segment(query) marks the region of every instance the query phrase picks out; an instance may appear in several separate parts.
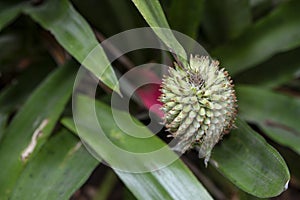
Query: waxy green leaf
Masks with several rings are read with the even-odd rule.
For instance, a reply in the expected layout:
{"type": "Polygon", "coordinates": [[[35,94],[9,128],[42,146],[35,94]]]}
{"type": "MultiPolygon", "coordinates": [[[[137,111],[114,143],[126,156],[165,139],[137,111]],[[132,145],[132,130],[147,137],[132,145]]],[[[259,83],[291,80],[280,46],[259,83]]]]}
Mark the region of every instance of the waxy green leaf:
{"type": "Polygon", "coordinates": [[[296,0],[292,0],[281,4],[271,13],[254,24],[235,40],[219,48],[212,52],[213,57],[219,60],[229,71],[231,75],[236,75],[236,74],[252,67],[268,59],[277,53],[293,49],[300,45],[300,14],[299,10],[300,6],[300,1],[296,0]]]}
{"type": "Polygon", "coordinates": [[[300,52],[300,47],[297,48],[290,51],[279,54],[273,57],[269,61],[264,62],[257,66],[244,71],[236,76],[235,82],[239,84],[251,84],[257,86],[261,86],[267,88],[274,88],[279,86],[295,78],[296,78],[296,73],[300,71],[300,60],[299,56],[300,52]]]}
{"type": "Polygon", "coordinates": [[[252,122],[256,124],[271,138],[278,143],[289,147],[295,151],[300,155],[300,126],[299,122],[300,110],[300,100],[299,98],[286,95],[278,93],[265,89],[255,87],[247,86],[237,86],[237,93],[239,101],[239,111],[241,116],[248,121],[252,122]]]}
{"type": "Polygon", "coordinates": [[[117,84],[117,79],[110,63],[103,49],[97,41],[95,36],[91,28],[85,20],[74,8],[68,0],[53,0],[44,2],[42,5],[27,8],[23,11],[29,15],[42,26],[46,29],[50,31],[61,45],[84,66],[92,72],[93,72],[95,76],[112,89],[119,90],[115,87],[117,84]]]}
{"type": "Polygon", "coordinates": [[[289,170],[285,162],[279,153],[271,146],[257,133],[252,129],[242,120],[238,119],[236,123],[237,128],[232,130],[230,134],[224,137],[223,141],[220,142],[220,145],[216,146],[212,153],[211,164],[226,177],[230,180],[237,186],[248,193],[261,198],[265,198],[277,196],[287,189],[290,178],[289,170]]]}
{"type": "Polygon", "coordinates": [[[60,199],[69,199],[74,192],[85,182],[93,170],[99,162],[90,155],[80,141],[67,130],[62,130],[47,142],[41,150],[26,167],[19,178],[10,198],[12,200],[16,200],[20,199],[24,200],[41,199],[55,200],[60,199]]]}
{"type": "MultiPolygon", "coordinates": [[[[127,156],[123,154],[119,155],[107,148],[107,144],[101,144],[102,137],[97,128],[91,123],[96,119],[91,119],[91,105],[95,105],[98,121],[99,121],[106,137],[115,145],[124,150],[139,154],[154,151],[167,145],[147,129],[139,130],[139,136],[152,136],[145,138],[138,138],[128,135],[117,126],[111,112],[111,108],[104,104],[98,101],[95,102],[90,98],[83,96],[76,97],[76,107],[79,113],[83,114],[84,120],[77,123],[77,128],[80,132],[79,134],[82,139],[92,150],[97,157],[102,158],[110,164],[121,164],[117,166],[131,165],[129,169],[150,169],[149,163],[141,162],[140,157],[136,157],[132,160],[126,160],[127,156]],[[80,110],[85,112],[81,113],[80,110]]],[[[197,198],[204,199],[212,199],[205,189],[201,184],[184,164],[183,162],[178,159],[169,165],[157,170],[142,173],[126,172],[114,167],[114,170],[120,178],[131,191],[138,199],[193,199],[197,198]]],[[[76,133],[75,125],[70,119],[64,119],[63,124],[76,133]]],[[[122,121],[132,117],[129,114],[122,111],[115,111],[122,121]]],[[[175,159],[177,154],[167,149],[163,152],[167,155],[160,155],[161,158],[167,158],[173,155],[175,159]]],[[[159,165],[154,159],[152,164],[159,167],[159,165]]],[[[128,128],[133,125],[127,124],[128,128]]]]}
{"type": "Polygon", "coordinates": [[[73,84],[75,77],[74,63],[69,63],[68,65],[62,66],[55,71],[33,92],[20,111],[19,111],[5,131],[4,136],[1,141],[0,146],[0,161],[1,165],[0,178],[0,193],[3,198],[7,199],[12,191],[18,178],[25,166],[32,156],[34,154],[39,150],[49,136],[71,95],[73,84]]]}
{"type": "Polygon", "coordinates": [[[177,40],[170,29],[170,27],[167,21],[161,6],[158,0],[145,1],[143,0],[132,0],[132,1],[135,5],[146,21],[153,30],[162,41],[168,46],[172,53],[177,54],[177,55],[181,62],[186,63],[187,61],[187,56],[185,50],[177,40]]]}

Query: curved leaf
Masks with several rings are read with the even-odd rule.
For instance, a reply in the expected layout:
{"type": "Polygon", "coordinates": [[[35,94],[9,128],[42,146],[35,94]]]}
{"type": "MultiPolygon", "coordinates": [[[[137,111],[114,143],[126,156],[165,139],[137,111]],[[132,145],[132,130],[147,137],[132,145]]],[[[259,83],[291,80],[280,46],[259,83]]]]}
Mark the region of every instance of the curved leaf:
{"type": "Polygon", "coordinates": [[[21,199],[26,200],[39,199],[58,200],[69,199],[72,194],[84,183],[99,162],[90,155],[78,139],[73,136],[69,131],[63,130],[50,139],[36,156],[29,163],[21,174],[10,198],[12,200],[16,200],[21,199]]]}
{"type": "Polygon", "coordinates": [[[187,61],[187,57],[186,53],[184,49],[177,40],[170,29],[169,25],[163,11],[161,6],[158,0],[153,0],[149,1],[145,0],[132,0],[132,1],[135,5],[146,21],[157,35],[169,48],[173,53],[177,54],[181,62],[186,63],[187,61]]]}
{"type": "MultiPolygon", "coordinates": [[[[212,199],[205,189],[185,165],[178,159],[168,166],[158,170],[141,173],[134,173],[126,172],[115,169],[114,170],[125,184],[138,199],[206,199],[212,199]]],[[[101,127],[108,138],[120,148],[132,152],[141,153],[160,148],[167,145],[145,128],[144,131],[139,132],[140,136],[153,136],[146,138],[138,138],[130,136],[118,128],[111,112],[111,108],[102,103],[97,101],[95,102],[87,97],[79,96],[76,102],[78,109],[85,110],[85,113],[89,113],[90,105],[94,105],[97,113],[98,121],[101,122],[101,127]]],[[[80,136],[93,150],[96,154],[102,158],[106,158],[105,161],[109,163],[119,163],[132,165],[133,168],[137,166],[141,168],[149,167],[145,163],[141,162],[140,157],[136,157],[135,160],[127,160],[127,157],[123,155],[119,155],[107,148],[103,148],[104,145],[98,143],[99,139],[99,129],[95,129],[91,123],[90,114],[89,116],[85,115],[87,121],[79,122],[88,126],[80,128],[80,136]]],[[[62,123],[75,132],[76,130],[73,123],[69,120],[64,119],[62,123]]],[[[121,111],[116,111],[118,116],[126,118],[130,118],[130,115],[121,111]]],[[[177,155],[168,149],[168,156],[175,156],[177,155]]],[[[158,166],[154,159],[152,165],[158,166]]],[[[160,155],[163,157],[167,155],[160,155]]]]}
{"type": "Polygon", "coordinates": [[[237,93],[239,101],[239,110],[240,114],[243,118],[247,120],[255,123],[261,127],[268,136],[277,142],[281,144],[289,147],[295,151],[300,155],[300,126],[299,122],[300,110],[300,99],[295,97],[289,96],[282,94],[273,92],[266,89],[257,88],[249,86],[237,86],[237,93]]]}
{"type": "Polygon", "coordinates": [[[272,147],[258,134],[249,127],[246,123],[239,119],[238,119],[236,123],[237,128],[231,131],[231,133],[218,145],[214,148],[212,155],[211,164],[226,177],[243,190],[255,196],[262,198],[275,197],[287,189],[290,178],[289,171],[285,162],[278,152],[272,147]]]}
{"type": "Polygon", "coordinates": [[[117,81],[114,71],[108,60],[104,51],[97,41],[93,31],[85,20],[73,7],[67,0],[53,0],[44,2],[42,5],[27,8],[23,11],[28,14],[43,27],[51,32],[62,46],[83,65],[88,69],[95,74],[95,76],[112,89],[116,89],[117,81]]]}
{"type": "Polygon", "coordinates": [[[221,61],[221,62],[232,75],[234,75],[266,60],[276,53],[289,50],[300,46],[300,11],[299,13],[300,5],[300,1],[296,0],[292,0],[281,4],[271,13],[256,23],[237,39],[215,50],[212,55],[221,61]]]}
{"type": "Polygon", "coordinates": [[[300,52],[300,48],[296,48],[296,49],[276,55],[271,59],[257,66],[244,71],[235,78],[235,82],[241,84],[251,84],[265,87],[269,88],[273,88],[281,85],[291,80],[296,77],[296,73],[300,70],[300,60],[299,56],[300,52]]]}
{"type": "Polygon", "coordinates": [[[1,165],[0,178],[0,193],[2,198],[6,199],[12,191],[15,183],[27,162],[40,148],[41,146],[49,136],[71,95],[73,84],[75,78],[74,67],[73,63],[68,65],[61,67],[52,73],[33,93],[26,102],[20,111],[19,111],[5,131],[3,139],[1,140],[0,149],[0,161],[1,165]]]}

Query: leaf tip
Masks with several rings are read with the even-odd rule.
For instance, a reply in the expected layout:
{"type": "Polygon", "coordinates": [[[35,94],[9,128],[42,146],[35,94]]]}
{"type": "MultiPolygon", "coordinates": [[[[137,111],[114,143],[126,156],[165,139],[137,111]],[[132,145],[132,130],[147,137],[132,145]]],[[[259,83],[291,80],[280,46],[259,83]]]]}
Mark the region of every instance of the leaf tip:
{"type": "Polygon", "coordinates": [[[285,185],[284,187],[284,191],[286,191],[287,190],[289,186],[289,181],[291,180],[288,180],[285,185]]]}

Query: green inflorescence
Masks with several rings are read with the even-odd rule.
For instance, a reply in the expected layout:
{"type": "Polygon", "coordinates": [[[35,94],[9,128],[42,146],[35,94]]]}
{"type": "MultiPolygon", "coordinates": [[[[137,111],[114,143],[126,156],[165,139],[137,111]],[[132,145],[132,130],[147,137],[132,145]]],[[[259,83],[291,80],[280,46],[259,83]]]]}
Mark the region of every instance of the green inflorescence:
{"type": "Polygon", "coordinates": [[[237,111],[236,97],[231,78],[228,73],[224,68],[219,69],[219,62],[212,60],[206,56],[190,56],[189,65],[181,67],[175,62],[175,68],[169,68],[169,74],[164,76],[161,90],[162,94],[160,100],[163,104],[162,110],[165,112],[164,120],[167,128],[178,141],[174,149],[183,153],[189,149],[195,147],[199,150],[199,157],[205,157],[205,163],[207,164],[213,148],[217,142],[221,139],[223,135],[229,132],[233,125],[237,111]]]}

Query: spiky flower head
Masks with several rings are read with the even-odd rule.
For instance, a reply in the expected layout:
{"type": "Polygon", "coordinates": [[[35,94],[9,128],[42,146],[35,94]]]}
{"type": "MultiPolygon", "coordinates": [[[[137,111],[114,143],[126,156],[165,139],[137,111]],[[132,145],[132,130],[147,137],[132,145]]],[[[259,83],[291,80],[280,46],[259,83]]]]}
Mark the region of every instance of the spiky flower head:
{"type": "Polygon", "coordinates": [[[207,164],[212,150],[216,143],[221,139],[223,135],[229,132],[233,125],[237,110],[235,91],[234,92],[232,81],[227,71],[223,68],[219,69],[219,62],[203,56],[191,56],[188,66],[180,66],[175,63],[175,68],[169,68],[169,74],[164,76],[161,90],[162,94],[160,100],[163,104],[164,118],[165,124],[168,129],[177,142],[174,148],[178,151],[184,152],[189,149],[195,147],[199,150],[199,157],[205,157],[205,163],[207,164]]]}

